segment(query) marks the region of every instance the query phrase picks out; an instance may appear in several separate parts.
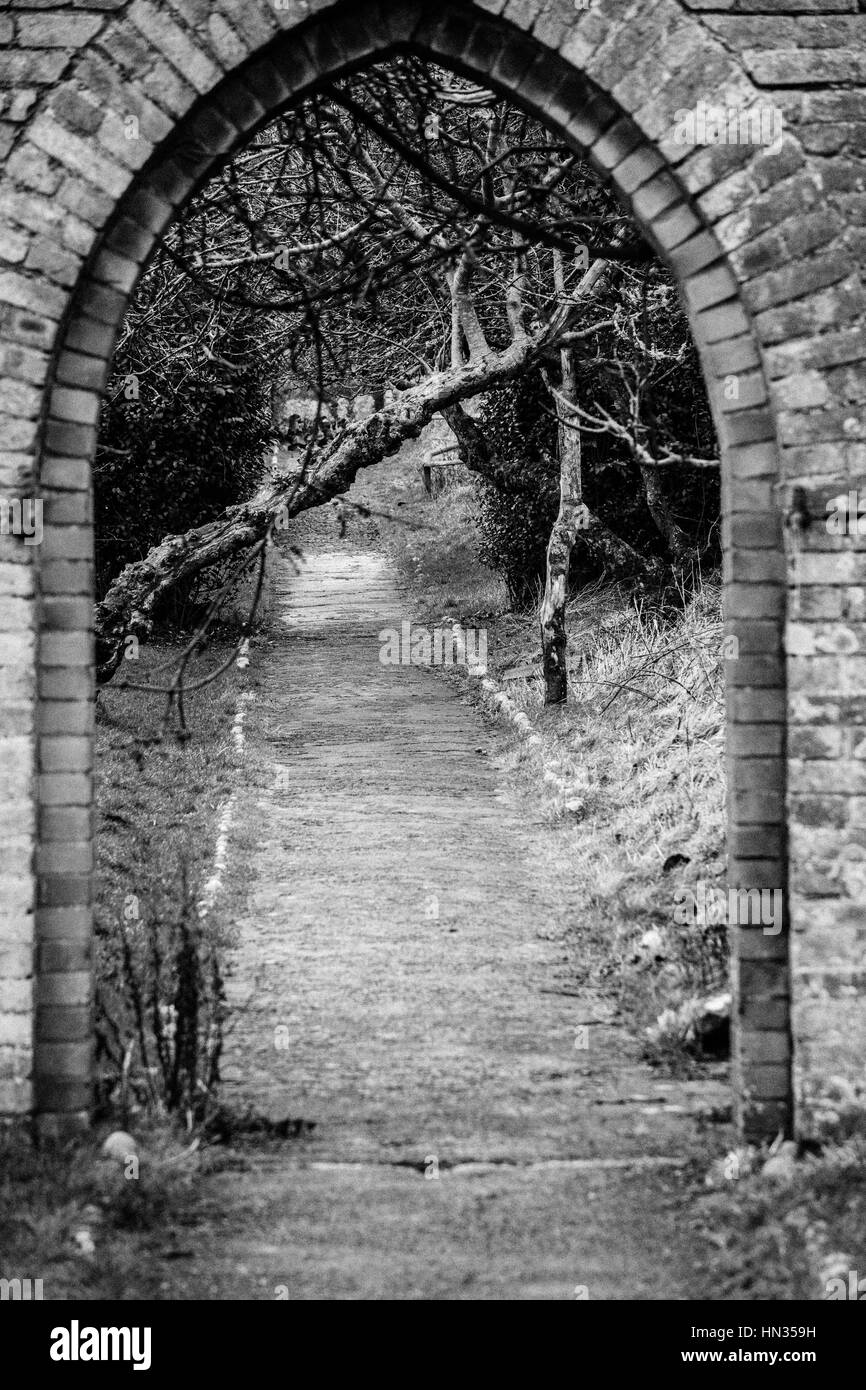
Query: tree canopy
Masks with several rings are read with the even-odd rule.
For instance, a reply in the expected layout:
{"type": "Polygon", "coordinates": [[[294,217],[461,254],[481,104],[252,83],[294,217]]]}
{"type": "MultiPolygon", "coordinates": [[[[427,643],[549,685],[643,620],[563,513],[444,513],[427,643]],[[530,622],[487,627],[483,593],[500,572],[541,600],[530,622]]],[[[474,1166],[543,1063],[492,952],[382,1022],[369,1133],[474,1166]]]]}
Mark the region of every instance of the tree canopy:
{"type": "Polygon", "coordinates": [[[228,562],[244,566],[261,554],[279,520],[346,490],[359,469],[374,464],[442,412],[456,435],[463,461],[503,498],[532,495],[549,507],[564,439],[579,436],[583,460],[573,480],[588,518],[579,538],[596,567],[684,568],[714,550],[718,503],[716,444],[697,359],[671,278],[599,176],[537,121],[497,95],[414,57],[400,56],[325,86],[261,130],[199,190],[169,232],[137,289],[118,352],[97,464],[98,502],[108,524],[99,539],[104,594],[96,617],[103,677],[115,671],[125,635],[147,636],[156,614],[177,585],[228,562]],[[297,466],[281,473],[264,467],[272,425],[265,398],[287,380],[304,382],[318,402],[349,398],[332,438],[310,442],[297,466]],[[488,428],[464,404],[476,396],[488,401],[534,375],[535,425],[508,444],[488,409],[488,428]],[[116,505],[125,481],[125,458],[143,496],[155,502],[138,534],[118,529],[116,505]],[[359,395],[372,396],[374,409],[361,417],[350,405],[359,395]],[[138,381],[138,399],[128,397],[129,376],[138,381]]]}

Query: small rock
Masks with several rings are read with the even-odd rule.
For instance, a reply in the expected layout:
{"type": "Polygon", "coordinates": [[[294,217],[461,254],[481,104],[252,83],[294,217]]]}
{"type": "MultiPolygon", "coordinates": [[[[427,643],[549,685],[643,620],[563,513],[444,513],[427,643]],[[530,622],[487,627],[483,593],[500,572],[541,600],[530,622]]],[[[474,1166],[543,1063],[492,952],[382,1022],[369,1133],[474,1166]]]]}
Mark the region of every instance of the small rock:
{"type": "Polygon", "coordinates": [[[104,1157],[111,1158],[123,1162],[130,1156],[137,1155],[137,1144],[134,1138],[124,1131],[115,1131],[108,1136],[103,1144],[101,1152],[104,1157]]]}
{"type": "MultiPolygon", "coordinates": [[[[668,1008],[658,1017],[655,1025],[647,1030],[647,1037],[653,1045],[675,1041],[701,1055],[719,1057],[726,1055],[729,1049],[731,1002],[731,993],[723,993],[703,1000],[694,998],[687,1000],[676,1009],[668,1008]]],[[[647,959],[638,953],[635,960],[647,959]]]]}
{"type": "Polygon", "coordinates": [[[797,1144],[792,1141],[786,1141],[781,1144],[775,1153],[768,1158],[761,1169],[762,1176],[773,1179],[787,1181],[791,1179],[796,1174],[797,1144]]]}
{"type": "Polygon", "coordinates": [[[696,1011],[693,1024],[695,1035],[705,1053],[715,1055],[725,1055],[729,1048],[730,1026],[732,996],[728,991],[701,1001],[700,1008],[696,1011]]]}
{"type": "Polygon", "coordinates": [[[96,1254],[96,1247],[92,1234],[88,1228],[81,1228],[73,1233],[73,1240],[80,1253],[89,1258],[96,1254]]]}
{"type": "Polygon", "coordinates": [[[713,1018],[730,1018],[732,999],[730,992],[724,992],[705,999],[702,1006],[705,1014],[713,1018]]]}
{"type": "Polygon", "coordinates": [[[661,957],[666,954],[664,937],[660,931],[655,928],[651,928],[644,933],[640,938],[639,945],[642,951],[657,957],[661,957]]]}

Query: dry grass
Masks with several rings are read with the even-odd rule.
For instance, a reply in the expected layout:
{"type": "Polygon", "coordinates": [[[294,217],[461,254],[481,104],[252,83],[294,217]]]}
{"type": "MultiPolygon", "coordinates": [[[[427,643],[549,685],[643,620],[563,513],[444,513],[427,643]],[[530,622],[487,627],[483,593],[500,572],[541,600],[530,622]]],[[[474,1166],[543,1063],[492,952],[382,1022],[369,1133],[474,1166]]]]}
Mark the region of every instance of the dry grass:
{"type": "MultiPolygon", "coordinates": [[[[165,695],[107,687],[101,694],[97,714],[97,968],[98,1112],[126,1125],[140,1121],[143,1111],[184,1110],[189,1124],[207,1104],[220,1057],[222,1008],[221,959],[230,936],[233,876],[228,876],[221,895],[205,915],[200,909],[204,885],[213,873],[218,822],[238,778],[239,760],[232,729],[240,695],[256,688],[255,642],[252,667],[240,671],[234,663],[218,680],[190,694],[186,701],[187,734],[180,737],[175,716],[164,730],[165,695]]],[[[188,669],[190,683],[219,668],[232,654],[250,603],[250,581],[236,595],[207,651],[188,669]]],[[[164,685],[184,644],[178,637],[141,648],[140,659],[122,672],[140,685],[164,685]]],[[[267,615],[271,586],[267,583],[258,622],[267,615]]],[[[233,856],[243,849],[233,842],[233,856]]]]}
{"type": "Polygon", "coordinates": [[[719,1300],[816,1301],[849,1297],[852,1271],[855,1284],[866,1275],[866,1140],[857,1136],[843,1143],[828,1146],[821,1154],[805,1154],[781,1176],[771,1178],[761,1172],[767,1154],[745,1149],[728,1156],[707,1179],[711,1190],[697,1202],[691,1223],[697,1239],[705,1239],[719,1300]]]}
{"type": "Polygon", "coordinates": [[[219,1152],[191,1148],[185,1139],[163,1123],[137,1125],[139,1164],[137,1175],[131,1177],[128,1164],[103,1157],[99,1151],[104,1129],[61,1147],[35,1148],[25,1133],[11,1129],[0,1133],[0,1278],[42,1280],[44,1300],[84,1300],[159,1299],[161,1261],[153,1258],[155,1251],[172,1258],[183,1254],[184,1228],[201,1174],[218,1168],[224,1160],[219,1152]]]}
{"type": "MultiPolygon", "coordinates": [[[[159,738],[164,696],[106,690],[100,700],[97,730],[98,809],[96,930],[100,1113],[114,1113],[123,1125],[138,1121],[142,1109],[174,1104],[166,1081],[173,1066],[173,1041],[183,1037],[185,1025],[179,1003],[201,1011],[201,1027],[220,1007],[211,983],[224,935],[221,913],[214,913],[204,926],[197,921],[196,904],[212,867],[218,818],[237,771],[231,743],[231,725],[243,679],[233,666],[230,675],[192,696],[187,710],[190,736],[182,739],[170,731],[159,738]],[[158,1048],[153,1034],[164,1027],[166,1041],[158,1048]],[[195,962],[188,952],[194,942],[195,962]]],[[[158,665],[175,657],[179,643],[163,643],[143,649],[134,675],[145,684],[159,681],[158,665]]],[[[218,643],[207,655],[200,669],[211,669],[231,652],[228,644],[218,643]]]]}
{"type": "MultiPolygon", "coordinates": [[[[722,631],[719,586],[707,580],[696,594],[673,605],[636,599],[616,585],[585,590],[569,605],[570,697],[566,706],[544,708],[541,676],[504,680],[508,694],[542,738],[542,749],[518,755],[544,767],[548,823],[559,828],[581,913],[582,929],[593,949],[594,970],[606,978],[640,1028],[646,1029],[662,1011],[694,996],[727,986],[724,928],[677,924],[675,892],[700,879],[712,881],[724,875],[724,819],[722,631]]],[[[540,662],[536,619],[511,616],[495,625],[494,674],[540,662]]],[[[682,1060],[675,1044],[668,1061],[682,1060]]],[[[668,1049],[663,1040],[656,1059],[668,1049]]]]}

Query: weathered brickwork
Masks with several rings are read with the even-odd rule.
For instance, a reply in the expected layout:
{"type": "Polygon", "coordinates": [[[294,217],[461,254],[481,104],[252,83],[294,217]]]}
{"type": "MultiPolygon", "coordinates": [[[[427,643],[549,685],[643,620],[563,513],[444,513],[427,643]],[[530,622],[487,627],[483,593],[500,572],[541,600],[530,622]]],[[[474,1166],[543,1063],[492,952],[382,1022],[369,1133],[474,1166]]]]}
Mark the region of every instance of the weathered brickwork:
{"type": "Polygon", "coordinates": [[[0,17],[0,432],[0,497],[44,500],[44,540],[0,535],[0,1114],[38,1113],[47,1128],[85,1123],[89,1103],[92,857],[91,461],[100,399],[120,321],[144,261],[190,191],[249,131],[322,76],[409,43],[491,83],[543,115],[602,168],[678,278],[703,362],[723,449],[723,530],[728,630],[739,650],[728,663],[729,881],[735,887],[784,891],[787,916],[780,932],[745,925],[735,933],[737,1103],[746,1130],[767,1134],[790,1124],[793,1076],[799,1129],[806,1132],[833,1076],[853,1090],[864,1081],[866,1034],[866,538],[827,527],[827,500],[866,492],[864,272],[866,249],[866,16],[857,0],[470,0],[433,5],[387,0],[330,5],[308,0],[85,0],[12,2],[0,17]],[[683,143],[676,124],[702,102],[740,111],[760,107],[782,122],[774,143],[683,143]]]}

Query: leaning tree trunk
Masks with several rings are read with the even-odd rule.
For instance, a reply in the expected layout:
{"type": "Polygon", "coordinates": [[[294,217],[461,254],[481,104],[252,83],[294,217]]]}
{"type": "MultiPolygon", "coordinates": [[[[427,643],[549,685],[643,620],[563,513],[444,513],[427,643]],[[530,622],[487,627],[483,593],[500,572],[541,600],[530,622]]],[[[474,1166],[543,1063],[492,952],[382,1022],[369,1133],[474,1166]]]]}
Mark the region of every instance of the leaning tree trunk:
{"type": "Polygon", "coordinates": [[[573,351],[567,348],[562,351],[562,384],[557,400],[559,456],[560,460],[560,494],[559,511],[551,532],[547,549],[545,589],[540,612],[540,629],[546,705],[565,703],[568,693],[567,636],[565,615],[571,555],[578,531],[584,524],[585,511],[582,500],[581,438],[576,415],[567,408],[576,401],[576,376],[573,351]]]}
{"type": "Polygon", "coordinates": [[[122,663],[126,636],[148,639],[160,605],[178,584],[253,547],[268,536],[275,524],[347,491],[359,471],[396,452],[406,440],[417,436],[434,414],[515,377],[550,352],[549,338],[544,333],[427,378],[402,393],[392,404],[348,425],[335,440],[317,450],[302,474],[272,476],[248,502],[228,508],[222,517],[178,536],[167,536],[142,559],[129,565],[116,577],[95,613],[98,679],[107,682],[122,663]]]}

